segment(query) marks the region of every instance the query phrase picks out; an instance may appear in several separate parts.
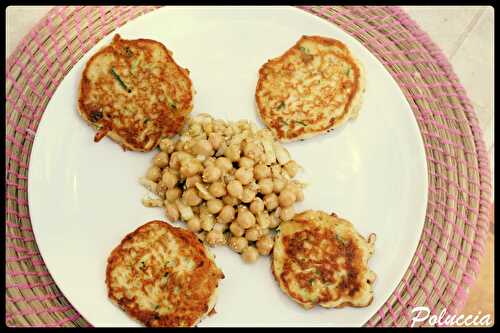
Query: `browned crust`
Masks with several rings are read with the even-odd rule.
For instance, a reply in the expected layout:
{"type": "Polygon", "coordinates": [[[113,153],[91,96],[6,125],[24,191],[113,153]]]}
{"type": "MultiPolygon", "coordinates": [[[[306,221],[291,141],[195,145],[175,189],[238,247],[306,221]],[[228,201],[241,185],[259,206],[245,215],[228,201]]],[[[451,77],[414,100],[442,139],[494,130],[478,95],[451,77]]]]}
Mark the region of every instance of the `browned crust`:
{"type": "MultiPolygon", "coordinates": [[[[94,138],[95,143],[99,141],[104,137],[108,135],[112,139],[120,143],[125,150],[144,151],[149,151],[156,147],[162,137],[175,135],[180,131],[184,123],[186,115],[191,112],[193,95],[192,82],[189,76],[189,71],[179,66],[172,57],[172,52],[165,47],[162,43],[149,39],[144,39],[126,40],[121,38],[119,34],[116,34],[111,44],[102,48],[91,57],[85,66],[79,88],[78,111],[83,118],[91,125],[97,124],[101,126],[94,138]],[[188,88],[183,96],[182,100],[178,101],[181,106],[177,110],[173,110],[166,102],[159,107],[162,109],[160,116],[155,119],[151,119],[159,130],[154,133],[149,134],[146,142],[139,141],[139,134],[145,125],[132,128],[117,128],[112,121],[116,116],[96,122],[92,121],[91,115],[98,107],[85,104],[86,96],[88,96],[91,88],[88,76],[88,71],[91,64],[99,57],[107,53],[111,53],[117,57],[125,58],[122,54],[117,51],[118,47],[125,46],[136,46],[145,44],[154,44],[160,47],[165,53],[165,61],[173,64],[178,72],[179,76],[187,82],[188,88]]],[[[142,110],[146,113],[152,112],[154,110],[142,110]]],[[[121,121],[125,117],[121,114],[121,121]]],[[[164,78],[166,81],[170,78],[164,78]]]]}
{"type": "MultiPolygon", "coordinates": [[[[147,326],[154,327],[167,327],[192,326],[207,313],[210,298],[217,288],[219,279],[223,279],[224,275],[208,257],[205,247],[200,243],[195,234],[188,230],[174,227],[164,222],[155,220],[147,223],[125,236],[121,242],[112,252],[109,257],[106,272],[106,282],[108,290],[108,297],[127,313],[147,326]],[[122,259],[132,251],[123,247],[129,242],[133,242],[136,236],[147,231],[154,224],[167,229],[175,238],[181,242],[180,255],[189,255],[196,263],[196,269],[188,276],[184,275],[180,278],[169,279],[166,289],[165,297],[168,297],[169,301],[174,302],[175,310],[167,315],[160,315],[155,312],[138,309],[135,299],[130,299],[125,296],[119,300],[114,294],[123,290],[116,290],[111,287],[111,274],[114,269],[121,264],[122,259]],[[174,288],[180,288],[178,297],[172,299],[170,291],[174,288]]],[[[165,272],[155,275],[153,281],[160,278],[165,272]]]]}
{"type": "Polygon", "coordinates": [[[330,45],[345,49],[349,56],[336,53],[336,56],[342,59],[351,65],[354,71],[355,80],[351,93],[348,95],[345,110],[349,109],[354,98],[358,91],[360,84],[360,78],[361,74],[358,65],[352,58],[346,45],[335,39],[319,36],[302,36],[295,44],[282,55],[276,58],[268,60],[259,70],[259,81],[258,79],[255,95],[256,103],[258,108],[260,117],[267,127],[273,131],[279,140],[286,141],[291,141],[316,135],[333,128],[337,124],[342,123],[349,112],[344,112],[341,117],[332,118],[329,123],[317,129],[313,132],[306,132],[305,128],[301,127],[291,133],[283,131],[279,118],[270,120],[268,116],[269,112],[259,97],[259,92],[262,88],[263,83],[267,78],[265,71],[267,67],[283,62],[294,51],[298,49],[300,44],[305,40],[310,40],[327,45],[330,45]]]}
{"type": "MultiPolygon", "coordinates": [[[[302,218],[302,214],[297,214],[292,222],[307,225],[305,229],[283,237],[282,241],[286,256],[286,260],[283,264],[283,272],[277,276],[274,260],[274,252],[271,266],[272,274],[282,290],[303,307],[307,309],[313,308],[315,304],[323,305],[336,300],[343,296],[354,297],[364,283],[361,271],[368,269],[363,261],[362,249],[361,251],[350,238],[346,244],[340,242],[331,230],[307,226],[311,221],[302,218]],[[338,270],[342,266],[343,270],[348,272],[348,277],[342,281],[336,289],[339,296],[334,298],[326,291],[317,299],[313,301],[306,299],[290,287],[288,276],[293,275],[293,280],[297,282],[301,288],[312,291],[313,287],[310,281],[320,279],[322,283],[335,283],[334,272],[338,270]],[[328,250],[328,256],[319,260],[306,259],[298,260],[298,254],[304,254],[304,258],[309,258],[310,254],[304,247],[304,239],[312,244],[312,250],[319,248],[319,241],[329,242],[332,246],[328,250]],[[346,257],[347,261],[342,265],[338,264],[334,259],[340,255],[346,257]],[[298,274],[291,269],[292,263],[300,266],[302,272],[298,274]],[[320,272],[307,271],[312,268],[320,272]]],[[[370,305],[373,300],[373,294],[366,304],[356,304],[350,301],[345,301],[333,307],[340,308],[347,306],[356,307],[365,307],[370,305]]],[[[332,212],[331,217],[336,218],[336,214],[332,212]]],[[[374,281],[366,281],[370,285],[374,281]]]]}

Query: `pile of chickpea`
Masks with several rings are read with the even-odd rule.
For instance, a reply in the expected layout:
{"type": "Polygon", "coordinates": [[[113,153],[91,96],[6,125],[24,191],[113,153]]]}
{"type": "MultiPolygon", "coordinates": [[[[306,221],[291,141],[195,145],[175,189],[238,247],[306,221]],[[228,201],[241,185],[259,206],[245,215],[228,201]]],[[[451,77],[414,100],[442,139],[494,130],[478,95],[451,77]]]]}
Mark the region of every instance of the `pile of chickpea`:
{"type": "Polygon", "coordinates": [[[141,183],[159,198],[143,198],[143,205],[150,207],[165,207],[167,219],[173,222],[181,220],[187,223],[187,228],[197,234],[198,238],[205,242],[210,246],[227,245],[233,250],[241,255],[245,262],[255,262],[260,255],[265,256],[271,253],[274,243],[275,230],[282,221],[290,220],[295,214],[294,203],[304,199],[302,183],[293,179],[300,170],[299,165],[291,159],[287,150],[273,138],[271,132],[265,129],[258,130],[255,125],[243,120],[233,123],[214,119],[208,115],[202,114],[188,120],[187,125],[177,139],[163,138],[159,145],[160,151],[154,158],[145,176],[140,179],[141,183]]]}

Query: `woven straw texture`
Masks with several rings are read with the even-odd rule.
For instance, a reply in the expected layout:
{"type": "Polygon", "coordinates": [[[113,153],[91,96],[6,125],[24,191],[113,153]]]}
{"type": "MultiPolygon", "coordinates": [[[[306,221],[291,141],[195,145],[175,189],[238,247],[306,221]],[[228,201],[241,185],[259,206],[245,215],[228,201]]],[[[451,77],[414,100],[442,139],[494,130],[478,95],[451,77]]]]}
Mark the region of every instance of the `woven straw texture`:
{"type": "MultiPolygon", "coordinates": [[[[471,103],[444,55],[425,33],[398,7],[319,7],[303,6],[301,9],[333,22],[364,44],[382,63],[396,80],[409,102],[419,126],[424,141],[428,170],[428,201],[425,224],[417,250],[405,275],[389,299],[365,325],[370,326],[407,326],[411,324],[411,310],[416,306],[427,306],[433,314],[439,314],[445,307],[449,313],[456,313],[461,309],[468,293],[468,288],[475,279],[485,247],[491,192],[491,183],[488,158],[477,119],[471,103]]],[[[121,7],[54,7],[23,40],[7,60],[6,75],[6,325],[11,326],[90,326],[61,293],[47,270],[41,257],[31,227],[27,194],[27,177],[32,142],[42,115],[52,95],[64,77],[84,54],[101,39],[130,20],[157,7],[121,7]]]]}

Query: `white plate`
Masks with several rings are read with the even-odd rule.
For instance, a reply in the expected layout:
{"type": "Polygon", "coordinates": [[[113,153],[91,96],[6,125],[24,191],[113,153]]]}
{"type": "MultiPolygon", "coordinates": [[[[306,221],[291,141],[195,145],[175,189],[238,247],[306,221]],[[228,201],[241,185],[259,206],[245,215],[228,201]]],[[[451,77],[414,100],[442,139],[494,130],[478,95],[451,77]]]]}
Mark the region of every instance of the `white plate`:
{"type": "MultiPolygon", "coordinates": [[[[270,58],[280,55],[303,35],[322,35],[339,39],[346,43],[366,68],[366,94],[358,119],[329,134],[302,142],[286,145],[292,155],[307,171],[303,177],[311,183],[305,192],[305,200],[298,208],[322,209],[350,219],[363,236],[375,231],[377,238],[375,254],[368,264],[378,275],[374,288],[374,301],[366,308],[322,309],[304,310],[282,293],[271,275],[269,258],[261,259],[256,265],[245,265],[239,257],[226,248],[216,248],[217,262],[227,277],[221,282],[216,314],[204,320],[200,326],[359,326],[365,323],[389,297],[407,269],[421,235],[427,198],[427,172],[422,140],[411,110],[398,86],[378,60],[353,38],[332,24],[301,10],[287,7],[219,7],[203,8],[182,7],[160,9],[131,21],[117,31],[126,39],[143,37],[160,41],[173,51],[175,60],[190,71],[197,94],[194,101],[195,113],[204,112],[229,120],[249,119],[258,123],[254,98],[258,69],[270,58]]],[[[32,152],[29,173],[29,205],[34,232],[45,263],[60,289],[80,313],[94,326],[135,326],[139,325],[108,300],[105,283],[106,260],[110,252],[126,234],[151,219],[164,219],[163,210],[143,207],[140,200],[148,192],[138,184],[138,178],[145,173],[153,153],[125,152],[108,138],[93,144],[94,131],[76,113],[77,89],[84,64],[95,51],[112,40],[110,34],[95,46],[66,76],[49,103],[37,132],[32,152]]]]}

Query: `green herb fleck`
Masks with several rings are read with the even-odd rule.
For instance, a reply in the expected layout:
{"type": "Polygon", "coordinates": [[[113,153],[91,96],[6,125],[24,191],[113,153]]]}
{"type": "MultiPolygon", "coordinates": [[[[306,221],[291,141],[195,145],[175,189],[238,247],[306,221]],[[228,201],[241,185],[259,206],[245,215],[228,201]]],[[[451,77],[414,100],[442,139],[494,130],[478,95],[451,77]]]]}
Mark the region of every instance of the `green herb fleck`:
{"type": "Polygon", "coordinates": [[[160,307],[160,305],[156,305],[154,309],[155,311],[159,309],[160,307]]]}
{"type": "Polygon", "coordinates": [[[145,124],[151,120],[149,117],[146,117],[143,122],[143,124],[145,124]]]}
{"type": "Polygon", "coordinates": [[[280,118],[281,119],[279,119],[282,124],[286,126],[288,126],[288,123],[284,120],[280,118]]]}
{"type": "Polygon", "coordinates": [[[177,108],[176,102],[173,100],[168,96],[167,97],[168,104],[171,109],[176,110],[177,108]]]}
{"type": "Polygon", "coordinates": [[[277,110],[281,110],[281,109],[285,108],[285,104],[284,101],[282,101],[278,104],[277,109],[277,110]]]}
{"type": "Polygon", "coordinates": [[[351,70],[352,69],[347,69],[346,73],[344,74],[349,75],[351,70]]]}
{"type": "Polygon", "coordinates": [[[136,59],[132,62],[131,67],[131,72],[134,76],[135,73],[135,70],[140,60],[141,59],[136,59]]]}
{"type": "Polygon", "coordinates": [[[294,122],[303,126],[307,126],[305,125],[307,124],[302,121],[297,121],[297,120],[294,122]]]}
{"type": "Polygon", "coordinates": [[[307,48],[301,46],[300,48],[299,46],[300,51],[307,54],[309,51],[307,48]]]}
{"type": "Polygon", "coordinates": [[[111,68],[111,72],[112,74],[115,78],[126,91],[130,93],[131,91],[132,90],[128,88],[121,78],[116,72],[114,68],[111,68]]]}
{"type": "Polygon", "coordinates": [[[314,279],[309,279],[309,283],[312,287],[314,280],[314,279]]]}

